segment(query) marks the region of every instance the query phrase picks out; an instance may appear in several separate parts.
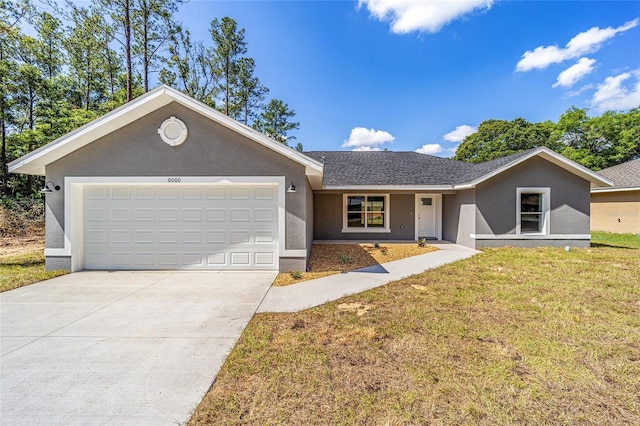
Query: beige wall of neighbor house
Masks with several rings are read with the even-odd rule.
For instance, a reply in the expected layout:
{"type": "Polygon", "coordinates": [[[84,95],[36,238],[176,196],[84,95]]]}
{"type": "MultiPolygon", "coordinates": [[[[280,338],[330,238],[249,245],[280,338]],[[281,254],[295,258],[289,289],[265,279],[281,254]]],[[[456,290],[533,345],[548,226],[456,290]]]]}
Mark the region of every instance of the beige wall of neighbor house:
{"type": "Polygon", "coordinates": [[[602,231],[620,233],[632,233],[636,234],[640,233],[640,188],[635,190],[625,191],[591,193],[591,231],[602,231]]]}

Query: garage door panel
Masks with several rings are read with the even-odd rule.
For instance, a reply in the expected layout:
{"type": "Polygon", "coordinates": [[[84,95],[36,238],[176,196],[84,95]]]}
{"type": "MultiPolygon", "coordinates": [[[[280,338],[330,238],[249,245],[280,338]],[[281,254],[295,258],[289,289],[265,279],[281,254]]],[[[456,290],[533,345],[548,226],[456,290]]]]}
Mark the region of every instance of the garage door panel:
{"type": "Polygon", "coordinates": [[[136,230],[134,238],[135,238],[135,243],[139,245],[142,244],[156,244],[156,232],[153,230],[136,230]]]}
{"type": "Polygon", "coordinates": [[[231,252],[230,255],[230,266],[249,266],[250,264],[250,252],[231,252]]]}
{"type": "Polygon", "coordinates": [[[254,192],[256,201],[257,200],[275,200],[276,196],[276,193],[274,188],[268,187],[264,187],[266,188],[255,188],[255,192],[254,192]]]}
{"type": "Polygon", "coordinates": [[[179,218],[179,212],[178,208],[159,208],[158,211],[158,215],[159,221],[164,222],[178,222],[179,218]]]}
{"type": "Polygon", "coordinates": [[[154,188],[152,187],[135,187],[134,190],[134,199],[137,200],[153,200],[154,198],[154,188]]]}
{"type": "Polygon", "coordinates": [[[208,253],[207,258],[207,265],[209,266],[220,267],[226,266],[226,253],[224,252],[214,252],[212,253],[208,253]]]}
{"type": "Polygon", "coordinates": [[[183,199],[186,200],[200,200],[203,198],[202,193],[202,189],[200,188],[184,188],[183,193],[183,199]]]}
{"type": "Polygon", "coordinates": [[[250,197],[250,192],[249,188],[231,188],[231,194],[230,199],[233,200],[248,200],[250,197]]]}
{"type": "Polygon", "coordinates": [[[202,208],[183,208],[182,211],[182,217],[185,222],[202,222],[203,218],[203,215],[202,208]]]}
{"type": "Polygon", "coordinates": [[[159,187],[159,197],[157,197],[161,200],[176,200],[179,198],[178,195],[178,188],[174,187],[159,187]]]}
{"type": "Polygon", "coordinates": [[[86,213],[86,220],[92,222],[104,222],[108,220],[108,212],[107,208],[101,207],[96,208],[89,208],[86,213]]]}
{"type": "Polygon", "coordinates": [[[223,231],[207,231],[207,238],[206,242],[209,244],[224,244],[228,243],[227,238],[227,232],[223,231]]]}
{"type": "Polygon", "coordinates": [[[155,252],[136,252],[134,259],[134,264],[140,266],[144,268],[151,269],[155,266],[155,252]]]}
{"type": "Polygon", "coordinates": [[[234,208],[230,209],[230,221],[233,222],[249,222],[250,220],[250,210],[247,208],[241,209],[237,208],[234,208]]]}
{"type": "Polygon", "coordinates": [[[142,185],[120,186],[109,187],[87,186],[84,191],[84,264],[87,269],[278,269],[278,226],[277,187],[224,186],[158,186],[142,185]]]}
{"type": "Polygon", "coordinates": [[[153,222],[155,218],[155,213],[153,208],[136,208],[134,209],[135,213],[134,217],[136,222],[153,222]]]}
{"type": "Polygon", "coordinates": [[[275,262],[274,253],[272,252],[257,252],[255,253],[254,254],[255,260],[255,264],[257,265],[272,266],[275,262]]]}
{"type": "Polygon", "coordinates": [[[128,230],[112,230],[111,233],[111,243],[115,245],[118,244],[126,244],[128,245],[132,243],[131,234],[132,232],[128,230]]]}
{"type": "Polygon", "coordinates": [[[208,208],[206,212],[206,220],[212,222],[226,222],[226,217],[227,217],[226,213],[226,209],[218,208],[208,208]]]}
{"type": "Polygon", "coordinates": [[[129,208],[111,208],[110,211],[111,217],[111,221],[118,222],[129,222],[131,217],[131,212],[129,208]]]}
{"type": "Polygon", "coordinates": [[[111,190],[111,199],[114,200],[129,200],[131,196],[131,192],[129,187],[113,187],[111,190]]]}
{"type": "Polygon", "coordinates": [[[250,231],[246,230],[241,230],[243,231],[233,231],[229,234],[231,234],[230,242],[233,244],[247,244],[251,242],[250,239],[250,235],[251,235],[250,231]]]}
{"type": "Polygon", "coordinates": [[[262,230],[254,232],[255,239],[255,243],[258,244],[275,244],[276,240],[275,237],[274,232],[267,230],[262,230]]]}
{"type": "Polygon", "coordinates": [[[202,231],[198,230],[186,230],[182,232],[183,238],[183,243],[188,244],[203,244],[203,240],[202,231]]]}

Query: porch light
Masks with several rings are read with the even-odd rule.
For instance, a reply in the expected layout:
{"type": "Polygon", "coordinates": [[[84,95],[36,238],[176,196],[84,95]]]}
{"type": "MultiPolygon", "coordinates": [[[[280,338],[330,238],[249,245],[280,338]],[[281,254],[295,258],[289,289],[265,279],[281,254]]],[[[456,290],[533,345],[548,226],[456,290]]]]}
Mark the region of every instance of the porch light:
{"type": "Polygon", "coordinates": [[[292,181],[291,182],[288,188],[287,187],[287,192],[296,192],[296,188],[292,181]]]}
{"type": "Polygon", "coordinates": [[[39,192],[44,193],[52,193],[54,188],[57,192],[58,191],[60,190],[60,186],[56,185],[55,184],[53,181],[47,181],[44,186],[42,190],[39,192]]]}

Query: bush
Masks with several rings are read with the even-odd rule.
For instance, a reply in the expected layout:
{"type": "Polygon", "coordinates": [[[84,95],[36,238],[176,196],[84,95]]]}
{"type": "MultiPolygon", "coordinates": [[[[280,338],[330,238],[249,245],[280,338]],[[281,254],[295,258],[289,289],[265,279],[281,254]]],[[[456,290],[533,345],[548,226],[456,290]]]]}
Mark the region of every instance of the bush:
{"type": "Polygon", "coordinates": [[[297,271],[290,271],[289,274],[294,280],[298,280],[303,278],[303,274],[299,271],[295,270],[297,271]]]}
{"type": "Polygon", "coordinates": [[[32,235],[42,235],[44,232],[44,204],[42,199],[0,197],[0,236],[5,237],[32,235]]]}
{"type": "Polygon", "coordinates": [[[342,264],[346,264],[354,262],[353,261],[353,259],[350,255],[343,253],[341,255],[340,253],[339,259],[342,264]]]}

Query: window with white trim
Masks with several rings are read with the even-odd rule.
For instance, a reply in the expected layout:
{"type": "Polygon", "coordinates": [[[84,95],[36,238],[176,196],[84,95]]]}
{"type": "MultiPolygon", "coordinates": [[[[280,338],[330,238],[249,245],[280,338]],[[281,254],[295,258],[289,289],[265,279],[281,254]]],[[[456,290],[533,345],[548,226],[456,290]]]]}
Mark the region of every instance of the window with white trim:
{"type": "Polygon", "coordinates": [[[343,232],[390,232],[389,225],[389,194],[345,194],[343,202],[343,232]]]}
{"type": "Polygon", "coordinates": [[[545,235],[549,234],[550,188],[517,188],[517,206],[516,233],[519,235],[545,235]]]}

